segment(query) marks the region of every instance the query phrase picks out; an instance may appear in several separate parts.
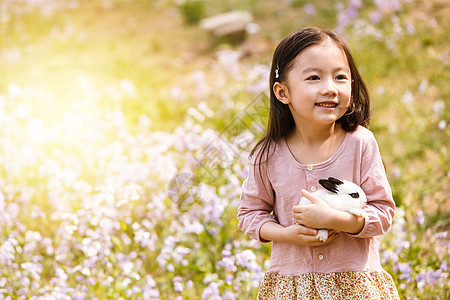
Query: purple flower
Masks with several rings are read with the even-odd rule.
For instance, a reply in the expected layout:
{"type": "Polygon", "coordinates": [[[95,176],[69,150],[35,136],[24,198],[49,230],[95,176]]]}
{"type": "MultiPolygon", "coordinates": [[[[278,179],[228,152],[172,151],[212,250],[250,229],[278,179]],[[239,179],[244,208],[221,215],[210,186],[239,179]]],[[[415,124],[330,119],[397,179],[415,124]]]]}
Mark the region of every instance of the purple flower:
{"type": "MultiPolygon", "coordinates": [[[[445,109],[445,105],[444,101],[440,100],[436,100],[438,101],[433,102],[432,109],[433,107],[433,113],[438,116],[441,116],[443,113],[445,109]]],[[[422,92],[424,92],[428,86],[428,81],[424,80],[419,86],[419,90],[422,92]],[[422,87],[426,85],[426,87],[422,87]]]]}
{"type": "Polygon", "coordinates": [[[391,250],[386,250],[381,253],[381,257],[383,262],[383,264],[390,262],[397,263],[399,259],[399,257],[397,253],[391,250]]]}
{"type": "Polygon", "coordinates": [[[418,285],[422,286],[426,284],[425,283],[432,285],[440,278],[442,274],[442,270],[440,269],[439,269],[435,271],[433,270],[431,270],[423,272],[420,274],[415,278],[418,284],[418,285]]]}
{"type": "Polygon", "coordinates": [[[446,129],[447,125],[445,120],[441,120],[438,124],[438,128],[441,130],[442,130],[446,129]]]}
{"type": "Polygon", "coordinates": [[[237,297],[234,293],[230,291],[226,291],[223,297],[224,300],[233,300],[237,299],[237,297]]]}
{"type": "Polygon", "coordinates": [[[421,273],[415,277],[415,279],[418,284],[419,285],[423,285],[425,283],[426,277],[426,273],[421,273]]]}
{"type": "Polygon", "coordinates": [[[356,9],[362,8],[361,7],[362,5],[361,0],[351,0],[350,6],[355,8],[356,9]]]}
{"type": "Polygon", "coordinates": [[[236,265],[239,266],[246,268],[251,271],[258,271],[262,268],[256,262],[256,256],[255,254],[252,250],[248,249],[241,252],[236,253],[235,255],[236,261],[236,265]]]}
{"type": "Polygon", "coordinates": [[[314,5],[313,5],[309,3],[305,5],[303,9],[304,9],[304,12],[308,15],[314,15],[316,11],[315,12],[315,8],[314,5]]]}
{"type": "Polygon", "coordinates": [[[406,29],[409,34],[414,34],[415,32],[415,26],[412,24],[410,23],[408,24],[406,29]]]}
{"type": "Polygon", "coordinates": [[[439,232],[435,234],[435,238],[440,239],[445,239],[447,237],[448,233],[449,232],[444,231],[443,232],[439,232]]]}
{"type": "Polygon", "coordinates": [[[443,272],[439,269],[435,271],[429,271],[429,273],[428,280],[427,280],[429,284],[433,284],[441,277],[442,273],[443,272]]]}
{"type": "Polygon", "coordinates": [[[173,288],[175,292],[179,292],[179,293],[183,291],[183,284],[180,283],[182,282],[174,282],[173,284],[173,288]]]}
{"type": "MultiPolygon", "coordinates": [[[[424,81],[423,79],[419,85],[418,90],[423,93],[424,92],[426,91],[429,85],[429,84],[428,80],[425,79],[424,81]]],[[[434,109],[434,104],[437,102],[433,103],[433,111],[434,109]]]]}
{"type": "Polygon", "coordinates": [[[343,5],[339,2],[337,8],[338,9],[338,13],[337,20],[338,18],[338,23],[335,29],[337,33],[341,34],[345,28],[347,26],[354,20],[358,17],[359,13],[358,11],[361,7],[361,1],[359,0],[352,0],[350,3],[349,7],[345,9],[343,5]]]}
{"type": "Polygon", "coordinates": [[[400,254],[403,250],[404,249],[409,249],[410,245],[410,242],[405,240],[401,240],[397,242],[397,248],[395,252],[398,254],[400,254]]]}
{"type": "Polygon", "coordinates": [[[423,225],[425,221],[425,217],[423,211],[421,210],[420,209],[417,213],[416,222],[417,224],[422,225],[423,225]]]}
{"type": "Polygon", "coordinates": [[[183,291],[182,278],[178,276],[176,276],[172,281],[174,285],[174,291],[177,292],[181,292],[183,291]]]}
{"type": "Polygon", "coordinates": [[[382,14],[378,11],[374,11],[369,14],[369,16],[370,20],[374,23],[377,24],[381,21],[382,17],[382,14]]]}
{"type": "Polygon", "coordinates": [[[211,282],[203,291],[202,295],[202,299],[214,299],[214,300],[218,299],[222,299],[221,295],[220,297],[219,284],[215,282],[211,282]]]}
{"type": "Polygon", "coordinates": [[[399,279],[402,280],[408,279],[410,278],[411,266],[412,262],[411,261],[408,263],[398,263],[397,267],[401,274],[399,275],[399,279]]]}
{"type": "Polygon", "coordinates": [[[233,282],[234,276],[232,274],[228,274],[225,279],[226,284],[231,285],[233,282]]]}
{"type": "Polygon", "coordinates": [[[392,172],[391,173],[392,177],[396,179],[400,178],[402,174],[401,175],[401,170],[398,168],[394,168],[392,172]]]}
{"type": "Polygon", "coordinates": [[[390,6],[389,1],[390,0],[376,0],[374,1],[376,5],[378,10],[384,10],[388,8],[390,6]]]}
{"type": "Polygon", "coordinates": [[[218,264],[220,267],[224,267],[226,271],[231,272],[235,272],[237,271],[237,267],[235,265],[235,261],[234,257],[223,257],[221,261],[218,262],[218,264]]]}
{"type": "Polygon", "coordinates": [[[401,101],[406,104],[411,104],[413,102],[414,98],[414,97],[411,91],[407,90],[402,97],[401,101]]]}

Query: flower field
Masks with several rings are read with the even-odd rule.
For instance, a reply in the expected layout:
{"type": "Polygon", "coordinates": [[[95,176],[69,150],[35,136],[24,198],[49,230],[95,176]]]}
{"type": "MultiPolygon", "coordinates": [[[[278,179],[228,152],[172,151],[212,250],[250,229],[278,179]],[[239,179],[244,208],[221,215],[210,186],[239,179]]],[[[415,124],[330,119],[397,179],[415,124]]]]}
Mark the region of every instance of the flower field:
{"type": "Polygon", "coordinates": [[[342,34],[349,44],[371,93],[374,115],[371,127],[378,141],[397,206],[393,227],[381,240],[380,252],[383,266],[393,276],[402,299],[449,299],[450,225],[449,113],[450,83],[450,5],[444,0],[317,0],[244,1],[188,0],[181,1],[163,0],[3,0],[0,6],[0,299],[255,299],[257,288],[270,260],[270,244],[261,244],[246,237],[238,230],[236,216],[242,182],[246,178],[249,152],[264,130],[267,114],[268,73],[271,53],[280,39],[297,28],[310,25],[331,28],[342,34]],[[196,23],[198,19],[232,9],[247,9],[253,13],[255,30],[243,45],[221,44],[200,30],[196,23]]]}

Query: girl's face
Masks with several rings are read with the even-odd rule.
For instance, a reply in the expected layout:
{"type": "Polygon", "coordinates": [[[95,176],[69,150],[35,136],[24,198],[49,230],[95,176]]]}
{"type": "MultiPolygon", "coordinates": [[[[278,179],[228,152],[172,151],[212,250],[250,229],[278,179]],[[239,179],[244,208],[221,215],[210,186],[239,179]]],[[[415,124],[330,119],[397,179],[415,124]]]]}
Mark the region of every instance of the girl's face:
{"type": "Polygon", "coordinates": [[[350,104],[351,92],[351,74],[347,59],[343,51],[329,39],[320,44],[309,47],[302,51],[296,58],[293,66],[287,75],[287,80],[282,83],[276,82],[273,87],[274,92],[278,99],[284,104],[288,104],[296,125],[331,125],[342,116],[347,110],[350,104]]]}

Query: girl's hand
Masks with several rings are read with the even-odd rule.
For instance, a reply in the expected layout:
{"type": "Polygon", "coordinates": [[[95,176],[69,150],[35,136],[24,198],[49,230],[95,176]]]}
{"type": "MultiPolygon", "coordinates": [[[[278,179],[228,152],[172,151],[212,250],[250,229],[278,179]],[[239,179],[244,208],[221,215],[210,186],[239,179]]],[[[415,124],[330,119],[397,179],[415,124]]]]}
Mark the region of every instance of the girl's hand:
{"type": "Polygon", "coordinates": [[[306,227],[302,225],[295,224],[284,228],[281,233],[282,238],[282,242],[284,242],[300,246],[312,247],[325,245],[329,243],[339,235],[333,230],[329,230],[329,236],[325,243],[316,238],[317,230],[306,227]]]}
{"type": "Polygon", "coordinates": [[[330,228],[332,221],[333,216],[336,211],[325,203],[324,201],[316,197],[312,194],[306,191],[307,190],[302,190],[302,195],[312,202],[311,204],[301,205],[297,205],[293,207],[293,216],[297,224],[303,225],[312,228],[330,228]]]}

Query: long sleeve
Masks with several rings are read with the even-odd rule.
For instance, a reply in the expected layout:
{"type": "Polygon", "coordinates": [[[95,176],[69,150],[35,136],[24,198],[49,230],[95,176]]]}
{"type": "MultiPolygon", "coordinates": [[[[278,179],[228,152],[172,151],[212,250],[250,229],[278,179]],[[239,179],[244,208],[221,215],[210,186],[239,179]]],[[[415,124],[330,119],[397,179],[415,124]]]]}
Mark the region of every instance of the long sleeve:
{"type": "Polygon", "coordinates": [[[392,196],[392,192],[387,178],[380,154],[377,142],[371,133],[369,138],[362,152],[361,169],[361,187],[366,193],[368,204],[364,209],[367,213],[364,226],[360,233],[351,236],[363,238],[371,237],[385,234],[391,226],[393,217],[395,212],[395,204],[392,196]]]}
{"type": "Polygon", "coordinates": [[[238,223],[238,227],[248,236],[261,242],[268,242],[261,239],[259,233],[261,226],[265,223],[271,221],[276,222],[276,218],[272,213],[274,206],[274,195],[271,183],[268,177],[267,167],[267,163],[261,163],[261,165],[255,165],[254,161],[250,164],[248,177],[244,182],[242,188],[242,192],[240,200],[240,204],[237,215],[238,223]]]}

